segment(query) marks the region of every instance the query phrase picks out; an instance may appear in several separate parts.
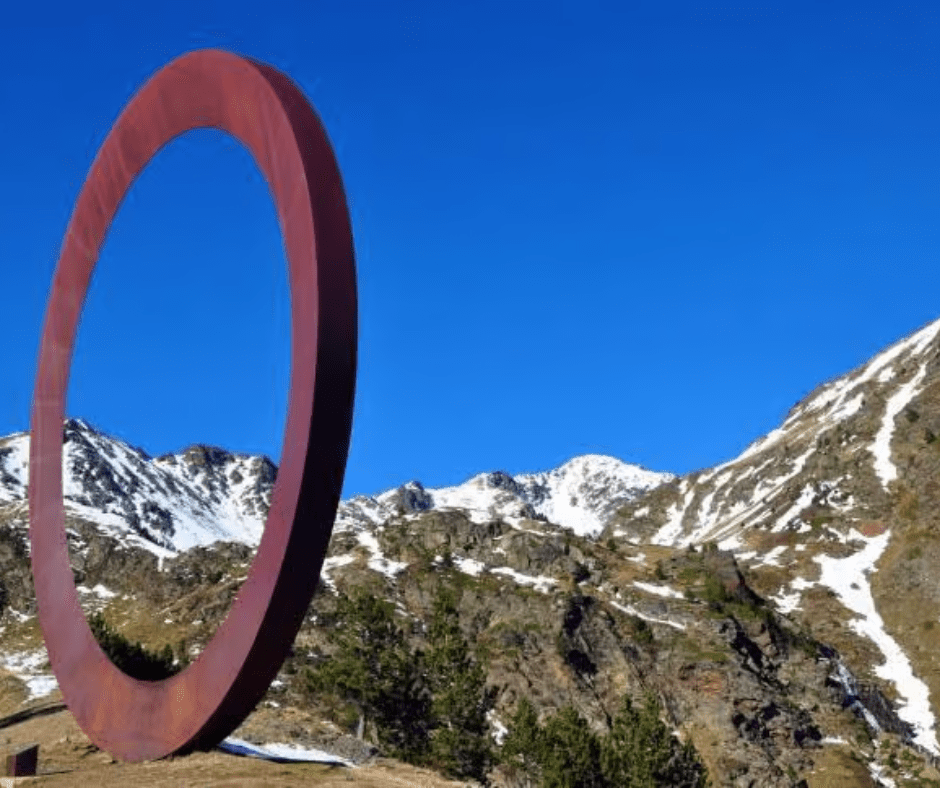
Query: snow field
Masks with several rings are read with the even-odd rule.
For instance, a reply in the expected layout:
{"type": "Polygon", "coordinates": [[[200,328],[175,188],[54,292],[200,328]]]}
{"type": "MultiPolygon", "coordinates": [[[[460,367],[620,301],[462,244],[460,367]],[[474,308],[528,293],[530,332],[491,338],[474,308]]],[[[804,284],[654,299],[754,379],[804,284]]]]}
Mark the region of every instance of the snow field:
{"type": "Polygon", "coordinates": [[[45,647],[34,651],[0,655],[0,666],[24,682],[27,688],[27,700],[44,697],[59,688],[55,678],[51,673],[47,673],[42,670],[44,665],[48,662],[48,657],[45,647]]]}
{"type": "Polygon", "coordinates": [[[817,582],[832,589],[846,607],[859,616],[849,624],[858,634],[871,640],[885,656],[885,662],[874,669],[877,676],[893,683],[902,699],[898,713],[899,717],[915,727],[914,741],[936,755],[940,755],[935,729],[936,722],[930,703],[928,686],[914,675],[909,659],[900,646],[885,630],[883,620],[877,611],[867,577],[888,545],[890,530],[876,537],[866,537],[854,530],[850,536],[864,543],[863,549],[845,558],[835,558],[827,556],[815,556],[814,560],[821,565],[821,576],[817,582]]]}

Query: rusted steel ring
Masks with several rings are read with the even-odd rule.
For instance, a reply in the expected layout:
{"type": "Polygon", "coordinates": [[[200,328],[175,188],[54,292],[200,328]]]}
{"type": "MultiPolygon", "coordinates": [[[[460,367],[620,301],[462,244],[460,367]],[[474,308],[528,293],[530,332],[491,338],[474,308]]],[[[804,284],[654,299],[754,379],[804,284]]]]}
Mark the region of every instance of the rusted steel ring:
{"type": "Polygon", "coordinates": [[[99,747],[126,761],[139,761],[216,745],[252,711],[277,673],[304,618],[319,577],[341,491],[350,437],[356,368],[357,304],[352,234],[340,174],[325,133],[312,107],[291,80],[271,67],[218,49],[188,53],[160,69],[129,102],[101,147],[77,201],[64,240],[45,317],[32,409],[29,492],[31,556],[39,619],[52,667],[68,706],[85,732],[99,747]],[[279,469],[264,533],[249,573],[224,623],[199,657],[181,673],[160,682],[135,681],[114,666],[95,641],[78,602],[65,536],[62,481],[62,447],[65,400],[75,336],[90,278],[109,225],[132,182],[162,146],[189,130],[202,127],[222,128],[247,146],[271,187],[288,258],[292,317],[291,375],[287,418],[279,469]]]}

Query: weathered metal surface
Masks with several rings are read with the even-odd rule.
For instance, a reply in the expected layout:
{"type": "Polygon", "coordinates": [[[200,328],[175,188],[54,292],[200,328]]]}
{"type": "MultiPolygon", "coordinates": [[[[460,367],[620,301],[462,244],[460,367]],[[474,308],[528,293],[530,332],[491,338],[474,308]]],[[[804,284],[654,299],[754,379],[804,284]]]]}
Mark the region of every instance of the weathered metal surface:
{"type": "Polygon", "coordinates": [[[101,147],[80,194],[65,236],[46,311],[32,408],[29,491],[31,555],[39,618],[52,666],[68,707],[95,744],[122,760],[139,761],[216,745],[250,713],[274,678],[302,622],[319,577],[341,492],[351,427],[357,351],[357,299],[352,235],[341,177],[324,130],[304,95],[286,76],[269,66],[216,49],[182,55],[155,74],[128,103],[101,147]],[[277,211],[288,258],[292,317],[291,375],[287,417],[278,473],[263,537],[248,575],[225,621],[197,660],[179,674],[157,683],[134,680],[114,666],[97,644],[81,611],[68,558],[62,494],[62,443],[65,400],[76,331],[90,278],[110,223],[133,180],[163,145],[186,131],[211,126],[230,133],[248,147],[267,180],[277,211]]]}

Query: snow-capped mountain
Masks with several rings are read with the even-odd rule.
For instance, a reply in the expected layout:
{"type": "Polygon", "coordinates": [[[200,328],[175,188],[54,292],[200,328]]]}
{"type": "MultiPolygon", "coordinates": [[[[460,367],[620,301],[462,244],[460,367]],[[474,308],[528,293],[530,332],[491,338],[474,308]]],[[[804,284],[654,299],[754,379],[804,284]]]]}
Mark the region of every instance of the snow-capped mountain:
{"type": "Polygon", "coordinates": [[[460,485],[442,488],[424,488],[419,481],[413,481],[374,497],[358,496],[340,504],[336,526],[379,525],[399,514],[431,510],[459,510],[466,513],[474,523],[497,519],[518,523],[521,519],[542,520],[583,536],[595,537],[602,531],[611,513],[620,506],[675,478],[672,474],[653,472],[608,456],[582,455],[553,470],[512,476],[502,471],[478,474],[460,485]]]}
{"type": "MultiPolygon", "coordinates": [[[[624,524],[614,533],[647,538],[655,544],[684,546],[714,540],[723,548],[745,551],[757,534],[809,533],[812,517],[823,511],[853,520],[877,515],[899,474],[898,462],[912,459],[911,451],[934,441],[921,440],[911,447],[908,437],[910,426],[920,419],[920,401],[933,401],[940,379],[938,332],[940,321],[933,322],[882,352],[861,367],[823,385],[794,407],[781,426],[755,441],[740,456],[708,470],[683,476],[654,506],[639,506],[625,513],[624,524]]],[[[933,436],[940,426],[930,413],[915,431],[933,436]]],[[[831,526],[821,529],[835,539],[831,526]]]]}
{"type": "MultiPolygon", "coordinates": [[[[237,454],[206,446],[193,446],[178,453],[152,458],[140,449],[102,433],[82,419],[68,419],[64,431],[64,498],[67,512],[102,526],[108,533],[125,534],[130,541],[161,555],[221,541],[237,542],[255,547],[260,540],[277,470],[268,458],[237,454]]],[[[613,509],[674,478],[671,474],[651,472],[606,456],[588,455],[576,458],[551,471],[513,476],[502,472],[484,473],[454,487],[427,490],[417,480],[374,497],[359,496],[340,504],[336,523],[341,526],[377,526],[400,512],[433,509],[463,509],[474,519],[526,517],[545,520],[582,535],[597,536],[613,509]]],[[[0,440],[0,503],[25,501],[28,477],[29,435],[21,432],[0,440]]]]}
{"type": "MultiPolygon", "coordinates": [[[[586,455],[539,474],[482,473],[452,487],[426,488],[417,480],[375,495],[342,501],[317,594],[271,708],[286,708],[299,668],[327,653],[337,594],[364,587],[393,603],[419,646],[435,587],[457,588],[464,627],[487,655],[489,683],[501,689],[495,719],[509,720],[518,697],[531,696],[543,712],[573,702],[600,730],[623,694],[658,693],[675,728],[694,738],[718,784],[793,787],[796,777],[839,772],[853,785],[904,785],[915,760],[931,779],[940,778],[936,699],[940,694],[940,528],[940,324],[938,320],[895,344],[858,368],[819,387],[789,412],[780,426],[722,465],[680,477],[648,471],[610,457],[586,455]]],[[[210,638],[239,587],[261,533],[276,472],[270,461],[199,446],[158,459],[72,419],[65,426],[65,493],[81,603],[127,623],[132,636],[196,647],[210,638]],[[193,551],[217,541],[242,543],[193,551]]],[[[53,687],[36,634],[28,564],[25,507],[28,435],[0,438],[0,633],[0,669],[19,676],[31,696],[53,687]]]]}
{"type": "Polygon", "coordinates": [[[864,365],[822,385],[793,407],[781,426],[753,443],[737,458],[707,470],[682,477],[621,508],[607,524],[606,536],[675,548],[712,542],[734,553],[780,609],[820,631],[821,621],[832,621],[831,639],[843,652],[872,650],[869,676],[890,682],[898,697],[899,715],[915,729],[915,741],[939,755],[934,697],[940,694],[940,677],[935,666],[933,626],[940,622],[940,584],[932,570],[940,553],[940,531],[936,517],[940,505],[940,321],[935,321],[881,352],[864,365]]]}
{"type": "MultiPolygon", "coordinates": [[[[97,524],[107,533],[120,536],[161,556],[218,541],[234,541],[255,546],[260,541],[277,470],[268,458],[236,454],[215,448],[196,445],[177,453],[154,458],[120,440],[101,433],[81,419],[68,419],[64,425],[63,462],[63,491],[66,513],[97,524]]],[[[0,440],[0,503],[24,503],[27,495],[29,452],[29,434],[20,432],[0,440]]]]}

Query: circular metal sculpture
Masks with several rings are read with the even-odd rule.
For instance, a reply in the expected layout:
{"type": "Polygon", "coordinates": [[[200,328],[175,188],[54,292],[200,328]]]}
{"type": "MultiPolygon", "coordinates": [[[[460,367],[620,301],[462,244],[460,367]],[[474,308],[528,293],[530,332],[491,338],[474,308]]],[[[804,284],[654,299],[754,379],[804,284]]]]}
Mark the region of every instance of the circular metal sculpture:
{"type": "Polygon", "coordinates": [[[99,747],[126,761],[138,761],[215,746],[251,712],[274,678],[302,622],[318,580],[342,487],[351,425],[356,366],[357,308],[353,244],[341,177],[324,130],[303,94],[286,76],[269,66],[216,49],[186,54],[163,67],[129,102],[101,147],[77,201],[64,240],[45,317],[32,410],[29,491],[31,557],[39,619],[52,667],[68,706],[84,731],[99,747]],[[263,535],[251,569],[226,619],[198,659],[182,672],[160,682],[137,681],[120,671],[100,649],[79,607],[64,530],[62,455],[64,409],[74,340],[89,281],[108,227],[133,180],[159,149],[179,135],[199,127],[221,128],[245,144],[267,179],[277,211],[288,258],[292,317],[291,375],[287,418],[278,474],[263,535]]]}

